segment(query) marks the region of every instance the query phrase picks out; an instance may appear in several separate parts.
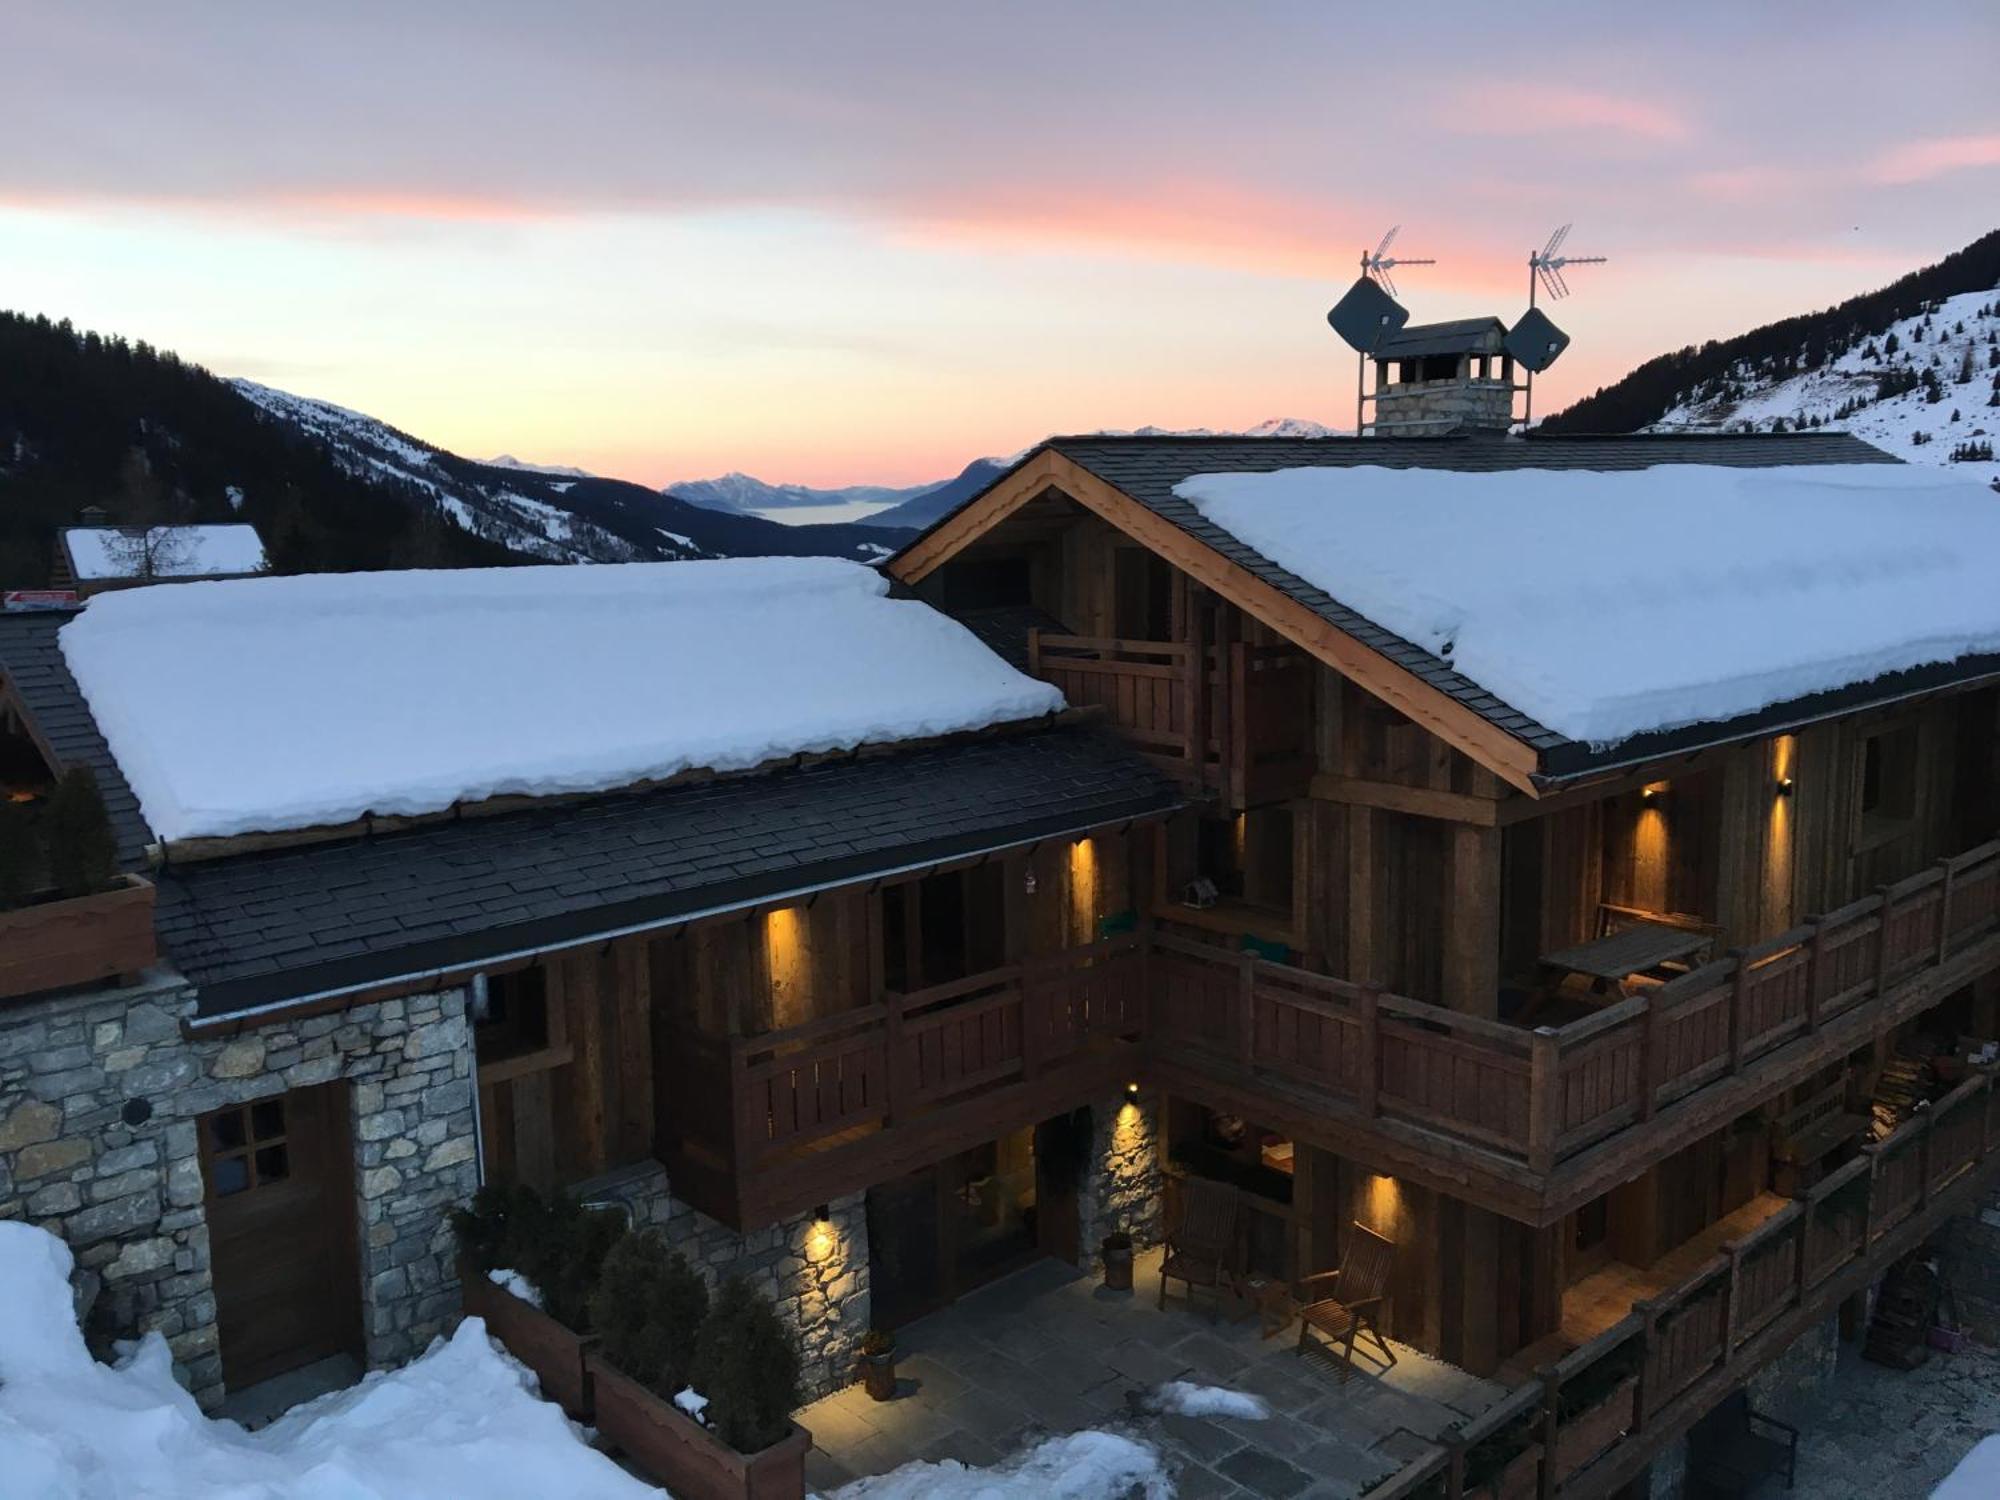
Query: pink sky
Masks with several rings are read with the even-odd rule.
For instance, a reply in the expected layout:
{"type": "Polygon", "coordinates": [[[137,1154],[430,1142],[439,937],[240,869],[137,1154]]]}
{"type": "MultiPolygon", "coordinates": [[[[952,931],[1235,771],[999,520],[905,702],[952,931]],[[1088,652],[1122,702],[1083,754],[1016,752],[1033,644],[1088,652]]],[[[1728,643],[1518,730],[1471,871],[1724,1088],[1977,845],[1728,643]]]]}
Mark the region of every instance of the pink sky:
{"type": "Polygon", "coordinates": [[[1668,348],[1726,334],[1878,285],[1991,229],[2000,197],[2000,13],[1989,3],[1601,6],[1076,5],[252,5],[55,7],[0,0],[10,66],[1,112],[0,303],[158,342],[216,368],[362,409],[459,452],[520,454],[660,483],[734,469],[805,483],[919,482],[1055,431],[1143,425],[1238,427],[1278,414],[1347,420],[1353,365],[1322,320],[1363,246],[1400,221],[1401,248],[1442,262],[1400,278],[1418,320],[1521,310],[1525,252],[1569,219],[1576,251],[1611,255],[1555,314],[1576,342],[1537,393],[1546,411],[1668,348]]]}

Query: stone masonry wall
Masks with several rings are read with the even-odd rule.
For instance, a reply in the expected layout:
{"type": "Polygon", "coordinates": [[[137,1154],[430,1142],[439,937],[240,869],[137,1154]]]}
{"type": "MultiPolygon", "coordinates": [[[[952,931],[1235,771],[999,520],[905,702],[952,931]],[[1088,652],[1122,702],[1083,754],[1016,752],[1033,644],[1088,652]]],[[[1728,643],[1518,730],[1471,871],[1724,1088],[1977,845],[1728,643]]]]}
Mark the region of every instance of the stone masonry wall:
{"type": "Polygon", "coordinates": [[[1129,1233],[1139,1249],[1158,1243],[1162,1235],[1162,1165],[1158,1143],[1159,1095],[1143,1091],[1135,1101],[1122,1096],[1092,1106],[1092,1138],[1085,1172],[1078,1189],[1079,1249],[1086,1262],[1095,1257],[1104,1237],[1114,1232],[1129,1233]]]}
{"type": "Polygon", "coordinates": [[[827,1223],[816,1224],[810,1214],[747,1233],[734,1230],[672,1197],[664,1167],[648,1162],[580,1185],[574,1190],[587,1201],[619,1201],[628,1207],[635,1228],[657,1228],[715,1283],[732,1274],[743,1275],[768,1296],[799,1338],[803,1395],[810,1401],[852,1382],[858,1344],[870,1325],[871,1310],[865,1196],[858,1193],[829,1201],[827,1223]]]}
{"type": "Polygon", "coordinates": [[[158,1331],[173,1352],[181,1380],[207,1405],[223,1394],[197,1120],[209,1111],[339,1079],[349,1080],[365,1344],[372,1367],[405,1361],[446,1328],[458,1302],[445,1208],[470,1196],[476,1176],[471,1044],[462,991],[386,1001],[210,1040],[184,1039],[180,1022],[193,1012],[194,991],[175,979],[157,978],[125,990],[42,1000],[0,1011],[0,1218],[21,1219],[56,1232],[74,1251],[90,1308],[85,1329],[101,1354],[112,1341],[158,1331]]]}

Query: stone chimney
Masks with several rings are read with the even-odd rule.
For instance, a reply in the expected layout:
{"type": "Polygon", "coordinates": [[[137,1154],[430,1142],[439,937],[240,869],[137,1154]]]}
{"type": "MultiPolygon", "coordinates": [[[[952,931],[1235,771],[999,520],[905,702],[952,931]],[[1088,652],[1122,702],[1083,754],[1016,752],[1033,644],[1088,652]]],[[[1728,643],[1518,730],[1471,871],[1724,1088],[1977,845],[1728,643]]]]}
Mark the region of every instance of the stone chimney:
{"type": "Polygon", "coordinates": [[[1497,317],[1403,326],[1372,353],[1375,364],[1374,412],[1370,430],[1377,436],[1425,436],[1464,431],[1507,432],[1513,420],[1513,360],[1502,348],[1507,329],[1497,317]]]}

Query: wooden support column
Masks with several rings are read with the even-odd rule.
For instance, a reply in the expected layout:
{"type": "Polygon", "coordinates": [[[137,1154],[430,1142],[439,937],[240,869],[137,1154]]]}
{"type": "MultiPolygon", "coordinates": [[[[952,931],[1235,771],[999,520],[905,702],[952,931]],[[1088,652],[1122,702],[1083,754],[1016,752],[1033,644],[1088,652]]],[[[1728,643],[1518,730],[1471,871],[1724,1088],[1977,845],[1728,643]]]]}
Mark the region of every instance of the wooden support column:
{"type": "Polygon", "coordinates": [[[1499,829],[1457,823],[1451,827],[1449,846],[1449,882],[1443,926],[1443,1003],[1454,1010],[1487,1018],[1498,1018],[1500,939],[1501,841],[1499,829]]]}
{"type": "Polygon", "coordinates": [[[1346,810],[1348,858],[1346,930],[1347,978],[1356,983],[1378,984],[1383,981],[1384,956],[1379,950],[1376,916],[1379,869],[1378,837],[1383,816],[1371,808],[1352,806],[1346,810]]]}

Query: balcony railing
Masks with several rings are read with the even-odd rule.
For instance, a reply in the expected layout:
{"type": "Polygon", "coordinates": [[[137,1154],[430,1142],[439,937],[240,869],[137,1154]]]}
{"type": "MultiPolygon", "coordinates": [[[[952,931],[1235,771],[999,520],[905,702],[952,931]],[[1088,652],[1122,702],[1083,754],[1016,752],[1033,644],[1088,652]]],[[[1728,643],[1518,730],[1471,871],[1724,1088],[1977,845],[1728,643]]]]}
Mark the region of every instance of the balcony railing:
{"type": "Polygon", "coordinates": [[[673,1033],[663,1140],[671,1168],[717,1216],[737,1217],[745,1189],[762,1173],[844,1147],[881,1150],[896,1139],[1014,1087],[1095,1075],[1115,1056],[1126,1078],[1137,1064],[1128,1054],[1143,1033],[1142,935],[1133,933],[905,994],[890,992],[865,1007],[752,1037],[718,1038],[684,1030],[673,1033]]]}
{"type": "Polygon", "coordinates": [[[1917,1244],[1948,1215],[1975,1201],[1976,1187],[2000,1161],[2000,1092],[1984,1074],[1969,1080],[1723,1250],[1663,1296],[1636,1304],[1626,1318],[1537,1375],[1367,1494],[1367,1500],[1454,1500],[1477,1494],[1602,1497],[1630,1479],[1652,1451],[1790,1343],[1805,1327],[1917,1244]]]}
{"type": "Polygon", "coordinates": [[[1744,1071],[1853,1012],[1872,1012],[2000,930],[2000,842],[1995,840],[1820,918],[1569,1025],[1528,1030],[1165,935],[1154,936],[1152,1044],[1199,1072],[1206,1064],[1270,1077],[1330,1098],[1347,1110],[1481,1148],[1541,1174],[1670,1105],[1744,1071]]]}
{"type": "Polygon", "coordinates": [[[1036,631],[1029,636],[1029,673],[1058,687],[1073,707],[1100,707],[1134,745],[1191,786],[1217,791],[1233,809],[1298,794],[1311,776],[1310,714],[1311,660],[1290,646],[1252,646],[1242,641],[1198,651],[1191,643],[1057,635],[1036,631]]]}

